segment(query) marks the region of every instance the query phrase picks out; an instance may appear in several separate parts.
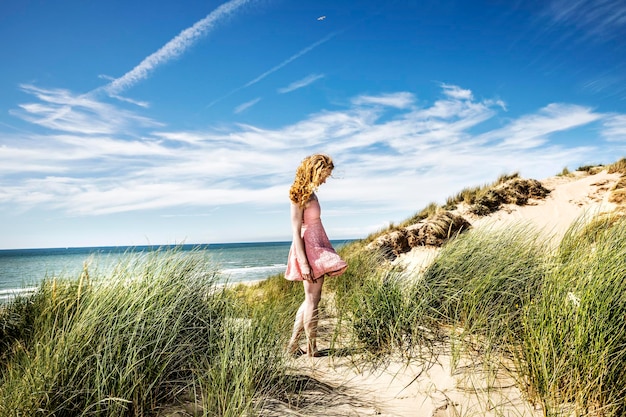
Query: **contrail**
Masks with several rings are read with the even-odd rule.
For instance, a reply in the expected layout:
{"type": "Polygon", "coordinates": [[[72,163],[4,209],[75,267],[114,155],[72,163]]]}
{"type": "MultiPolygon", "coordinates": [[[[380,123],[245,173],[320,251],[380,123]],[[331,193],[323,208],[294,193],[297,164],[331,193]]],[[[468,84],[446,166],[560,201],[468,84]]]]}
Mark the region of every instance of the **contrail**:
{"type": "Polygon", "coordinates": [[[138,65],[130,71],[101,88],[109,94],[117,94],[148,77],[149,73],[158,66],[167,62],[181,55],[198,40],[204,36],[214,28],[218,21],[231,15],[239,8],[251,0],[232,0],[221,5],[204,18],[196,23],[192,26],[184,30],[157,51],[147,57],[138,65]]]}
{"type": "Polygon", "coordinates": [[[298,52],[279,64],[245,84],[230,91],[230,92],[208,104],[206,108],[211,107],[219,102],[235,93],[256,83],[302,56],[317,47],[333,38],[343,31],[336,31],[323,38],[298,52]]]}
{"type": "Polygon", "coordinates": [[[334,37],[339,33],[335,32],[328,35],[322,39],[305,48],[279,64],[254,79],[246,84],[240,88],[245,88],[250,86],[258,82],[264,78],[280,69],[303,55],[309,52],[318,46],[328,41],[334,37]]]}

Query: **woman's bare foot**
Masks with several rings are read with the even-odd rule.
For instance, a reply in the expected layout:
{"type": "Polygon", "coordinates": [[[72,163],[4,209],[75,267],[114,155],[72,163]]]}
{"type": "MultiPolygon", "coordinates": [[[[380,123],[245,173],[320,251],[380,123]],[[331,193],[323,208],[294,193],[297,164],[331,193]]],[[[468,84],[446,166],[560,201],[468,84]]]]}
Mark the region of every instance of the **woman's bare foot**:
{"type": "Polygon", "coordinates": [[[321,356],[317,348],[315,348],[311,350],[307,350],[307,352],[306,352],[309,357],[319,357],[321,356]]]}
{"type": "Polygon", "coordinates": [[[291,344],[287,347],[287,351],[291,356],[296,357],[298,357],[304,355],[306,352],[302,349],[296,344],[291,344]]]}
{"type": "Polygon", "coordinates": [[[308,341],[307,342],[307,348],[306,352],[309,357],[318,357],[320,356],[316,345],[315,340],[310,340],[308,341]]]}

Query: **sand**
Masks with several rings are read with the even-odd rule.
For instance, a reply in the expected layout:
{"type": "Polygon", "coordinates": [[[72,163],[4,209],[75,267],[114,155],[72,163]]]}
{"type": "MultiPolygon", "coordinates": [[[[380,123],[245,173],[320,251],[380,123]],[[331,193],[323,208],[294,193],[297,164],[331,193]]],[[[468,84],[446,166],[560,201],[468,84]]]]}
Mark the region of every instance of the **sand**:
{"type": "MultiPolygon", "coordinates": [[[[610,191],[622,175],[618,173],[612,174],[603,171],[592,176],[578,171],[571,176],[556,176],[540,181],[542,185],[551,191],[545,199],[531,200],[528,205],[520,206],[512,204],[505,205],[499,210],[490,215],[481,217],[471,214],[466,207],[462,207],[456,212],[468,220],[474,228],[483,228],[506,227],[513,225],[526,225],[540,230],[547,240],[558,243],[572,223],[576,221],[584,221],[592,216],[613,211],[617,208],[616,204],[609,202],[610,191]]],[[[438,248],[430,247],[421,247],[401,256],[396,261],[412,271],[419,272],[424,270],[434,258],[438,252],[438,248]]]]}
{"type": "MultiPolygon", "coordinates": [[[[301,357],[293,360],[298,374],[307,378],[311,388],[300,394],[298,411],[277,405],[274,415],[313,416],[413,416],[436,417],[459,416],[542,416],[542,410],[525,399],[508,367],[504,366],[486,373],[479,357],[463,356],[455,367],[450,345],[440,345],[424,365],[406,365],[399,359],[390,359],[386,364],[375,369],[359,369],[352,366],[350,354],[316,358],[301,357]]],[[[604,172],[593,175],[577,172],[571,176],[557,176],[540,182],[552,192],[547,198],[530,202],[525,206],[507,205],[497,212],[481,218],[462,213],[475,227],[505,227],[512,224],[529,224],[542,231],[548,239],[558,242],[572,222],[615,209],[615,205],[608,201],[610,191],[621,175],[604,172]]],[[[395,262],[403,264],[410,272],[422,272],[437,255],[438,248],[415,248],[410,252],[400,256],[395,262]]],[[[331,328],[333,323],[321,323],[320,334],[324,335],[324,326],[331,328]]],[[[320,346],[326,346],[322,336],[320,346]]]]}
{"type": "Polygon", "coordinates": [[[423,365],[408,365],[399,360],[392,360],[382,369],[357,370],[345,359],[334,360],[331,364],[328,358],[313,358],[303,357],[297,360],[299,364],[298,371],[305,373],[310,379],[311,389],[307,389],[303,395],[309,397],[296,412],[284,408],[276,410],[276,415],[337,416],[381,416],[385,417],[408,416],[440,417],[455,416],[542,416],[542,410],[524,399],[513,378],[502,369],[494,378],[492,373],[483,370],[479,361],[467,359],[452,370],[451,363],[452,357],[442,345],[433,360],[423,365]]]}
{"type": "Polygon", "coordinates": [[[605,170],[595,175],[588,175],[578,172],[572,177],[558,176],[541,181],[542,185],[552,192],[543,200],[536,200],[525,206],[507,205],[491,215],[478,219],[469,219],[474,227],[483,227],[493,225],[505,226],[514,223],[526,223],[534,226],[549,236],[558,241],[572,223],[579,218],[587,218],[600,213],[613,211],[617,206],[609,201],[610,190],[617,182],[622,174],[608,174],[605,170]]]}

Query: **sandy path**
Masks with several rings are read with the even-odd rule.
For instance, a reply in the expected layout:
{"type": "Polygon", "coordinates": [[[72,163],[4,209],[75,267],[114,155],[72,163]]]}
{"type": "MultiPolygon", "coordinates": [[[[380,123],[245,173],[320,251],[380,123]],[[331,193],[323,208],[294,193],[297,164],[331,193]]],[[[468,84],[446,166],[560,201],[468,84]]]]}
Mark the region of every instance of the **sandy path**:
{"type": "Polygon", "coordinates": [[[407,365],[398,360],[389,362],[384,369],[358,371],[345,359],[336,359],[331,364],[328,358],[302,358],[297,360],[299,368],[320,384],[337,389],[331,394],[327,392],[318,404],[314,402],[292,414],[284,409],[275,415],[337,416],[425,417],[478,416],[492,417],[501,416],[538,417],[542,415],[541,410],[526,402],[514,381],[502,371],[495,377],[483,371],[480,364],[467,360],[452,371],[451,356],[440,352],[437,358],[421,366],[415,364],[407,365]]]}

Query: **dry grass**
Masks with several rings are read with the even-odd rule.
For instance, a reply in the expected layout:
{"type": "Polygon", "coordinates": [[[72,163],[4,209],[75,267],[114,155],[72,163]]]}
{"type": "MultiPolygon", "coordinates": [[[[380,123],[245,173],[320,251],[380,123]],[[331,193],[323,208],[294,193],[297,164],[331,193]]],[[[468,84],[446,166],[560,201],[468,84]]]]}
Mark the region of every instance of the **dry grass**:
{"type": "Polygon", "coordinates": [[[536,198],[543,198],[548,195],[550,191],[543,187],[539,181],[532,179],[523,179],[515,177],[487,191],[477,199],[475,203],[471,206],[470,211],[477,215],[486,215],[496,211],[504,204],[510,204],[523,205],[527,204],[529,199],[536,198]]]}
{"type": "Polygon", "coordinates": [[[626,174],[626,158],[623,158],[618,161],[608,166],[608,173],[619,173],[626,174]]]}
{"type": "Polygon", "coordinates": [[[626,175],[623,175],[616,184],[613,188],[609,197],[609,202],[611,202],[620,205],[626,205],[626,175]]]}
{"type": "Polygon", "coordinates": [[[406,227],[410,225],[415,224],[423,220],[433,216],[440,212],[443,209],[435,203],[432,202],[420,211],[411,217],[402,222],[398,226],[398,228],[406,227]]]}
{"type": "Polygon", "coordinates": [[[448,211],[442,211],[425,220],[413,225],[396,230],[377,237],[375,240],[368,244],[368,248],[379,251],[382,255],[389,259],[394,259],[401,254],[410,251],[413,247],[428,246],[433,246],[440,247],[448,240],[471,228],[470,224],[466,219],[461,216],[448,211]]]}
{"type": "Polygon", "coordinates": [[[623,158],[607,167],[608,173],[621,173],[622,176],[613,188],[611,194],[608,201],[617,204],[621,206],[626,206],[626,158],[623,158]]]}
{"type": "Polygon", "coordinates": [[[429,232],[428,234],[438,239],[445,240],[469,229],[471,226],[464,218],[448,211],[444,211],[434,216],[425,224],[429,232]]]}
{"type": "Polygon", "coordinates": [[[594,175],[599,173],[605,169],[607,168],[603,165],[586,165],[578,168],[576,171],[585,172],[590,175],[594,175]]]}
{"type": "Polygon", "coordinates": [[[519,178],[519,173],[510,174],[504,174],[498,177],[498,179],[492,183],[480,186],[469,187],[465,188],[460,192],[454,196],[447,199],[446,204],[444,207],[449,210],[455,209],[457,204],[462,203],[470,205],[475,204],[477,200],[491,190],[513,179],[519,178]]]}

